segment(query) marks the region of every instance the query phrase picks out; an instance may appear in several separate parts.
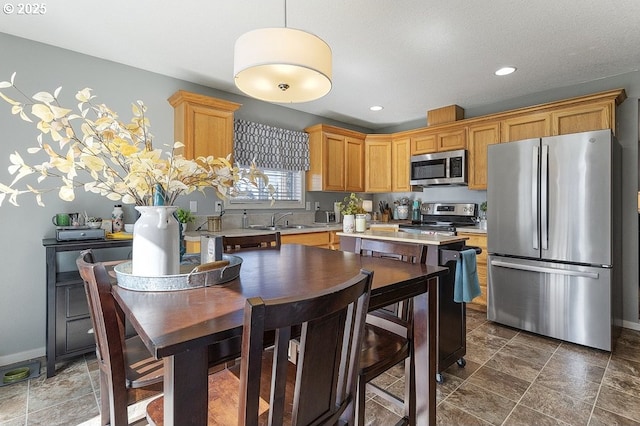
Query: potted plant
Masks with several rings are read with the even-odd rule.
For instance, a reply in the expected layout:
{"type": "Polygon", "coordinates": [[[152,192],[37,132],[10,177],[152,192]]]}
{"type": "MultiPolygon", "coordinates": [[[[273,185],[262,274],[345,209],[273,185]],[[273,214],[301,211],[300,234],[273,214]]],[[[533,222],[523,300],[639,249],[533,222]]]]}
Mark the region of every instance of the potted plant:
{"type": "MultiPolygon", "coordinates": [[[[343,201],[340,204],[340,208],[343,218],[343,232],[348,233],[352,233],[356,231],[356,215],[362,215],[362,220],[365,221],[366,215],[365,217],[366,212],[362,206],[362,198],[358,197],[355,193],[351,193],[349,196],[345,197],[343,201]]],[[[364,229],[360,230],[364,232],[364,229]]]]}
{"type": "Polygon", "coordinates": [[[480,228],[482,229],[486,229],[487,227],[487,203],[486,201],[482,203],[481,203],[479,209],[480,207],[480,228]]]}
{"type": "Polygon", "coordinates": [[[184,232],[186,232],[187,224],[195,220],[195,216],[188,209],[178,208],[175,213],[175,217],[176,217],[179,223],[179,230],[180,252],[180,261],[186,252],[186,246],[184,240],[184,232]]]}

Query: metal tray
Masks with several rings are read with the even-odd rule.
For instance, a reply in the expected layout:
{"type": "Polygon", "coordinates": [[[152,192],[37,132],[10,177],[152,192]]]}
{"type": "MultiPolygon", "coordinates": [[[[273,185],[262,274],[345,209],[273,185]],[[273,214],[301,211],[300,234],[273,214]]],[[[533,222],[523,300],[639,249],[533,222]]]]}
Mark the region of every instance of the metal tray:
{"type": "Polygon", "coordinates": [[[236,256],[223,254],[223,260],[228,260],[230,263],[224,267],[197,272],[198,267],[205,266],[198,263],[194,263],[188,259],[180,265],[181,274],[152,277],[131,275],[132,265],[131,261],[120,263],[114,267],[117,279],[117,284],[121,287],[131,290],[140,291],[171,291],[191,289],[217,285],[236,279],[239,275],[242,262],[242,258],[236,256]]]}

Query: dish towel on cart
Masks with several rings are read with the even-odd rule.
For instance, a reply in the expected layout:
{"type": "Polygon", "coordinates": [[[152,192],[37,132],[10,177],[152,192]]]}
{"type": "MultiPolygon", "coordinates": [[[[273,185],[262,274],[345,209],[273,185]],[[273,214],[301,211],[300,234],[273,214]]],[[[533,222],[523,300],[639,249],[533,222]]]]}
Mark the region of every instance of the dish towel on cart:
{"type": "Polygon", "coordinates": [[[471,302],[473,299],[481,294],[477,272],[476,257],[476,253],[474,249],[468,249],[460,252],[460,255],[457,261],[456,268],[454,288],[454,302],[471,302]]]}

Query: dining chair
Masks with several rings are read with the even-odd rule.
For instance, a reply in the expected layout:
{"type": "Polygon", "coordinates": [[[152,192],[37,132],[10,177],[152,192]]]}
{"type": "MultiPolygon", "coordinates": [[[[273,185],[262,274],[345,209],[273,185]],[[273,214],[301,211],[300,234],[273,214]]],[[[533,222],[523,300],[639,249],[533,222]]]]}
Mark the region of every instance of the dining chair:
{"type": "Polygon", "coordinates": [[[96,352],[100,375],[101,425],[128,425],[127,405],[156,395],[162,391],[163,373],[162,361],[155,360],[138,336],[125,338],[125,329],[124,316],[111,293],[111,279],[107,269],[122,261],[106,262],[96,262],[90,249],[81,252],[76,261],[85,288],[96,344],[96,352]]]}
{"type": "Polygon", "coordinates": [[[223,236],[223,248],[224,252],[231,252],[249,249],[275,249],[279,250],[281,247],[281,236],[280,232],[255,235],[233,236],[223,236]]]}
{"type": "MultiPolygon", "coordinates": [[[[208,381],[208,425],[280,425],[284,424],[307,425],[353,424],[359,354],[369,299],[373,273],[362,269],[359,274],[340,285],[320,291],[306,297],[286,297],[278,299],[264,300],[258,297],[247,299],[244,310],[242,354],[239,364],[232,368],[210,375],[208,381]],[[300,352],[297,364],[290,363],[287,356],[288,343],[292,336],[292,328],[301,325],[300,352]],[[275,331],[275,344],[264,350],[264,334],[270,330],[275,331]]],[[[147,419],[151,425],[163,425],[163,396],[147,405],[147,419]]]]}
{"type": "MultiPolygon", "coordinates": [[[[358,381],[356,412],[356,425],[365,425],[365,402],[367,389],[386,400],[399,406],[403,409],[406,423],[415,425],[415,370],[412,352],[413,348],[412,339],[412,305],[410,301],[404,301],[394,305],[373,311],[367,317],[364,337],[360,359],[360,367],[358,381]],[[404,360],[405,385],[403,399],[390,393],[373,383],[374,379],[395,366],[404,360]]],[[[355,250],[359,255],[393,259],[409,263],[425,263],[427,251],[424,245],[357,238],[355,250]]]]}

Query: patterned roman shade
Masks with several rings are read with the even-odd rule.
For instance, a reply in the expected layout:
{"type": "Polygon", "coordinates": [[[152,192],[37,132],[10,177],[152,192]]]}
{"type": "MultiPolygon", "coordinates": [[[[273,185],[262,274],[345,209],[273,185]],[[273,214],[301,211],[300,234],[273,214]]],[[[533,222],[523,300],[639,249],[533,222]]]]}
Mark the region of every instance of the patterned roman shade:
{"type": "Polygon", "coordinates": [[[304,171],[309,169],[309,138],[306,132],[283,129],[239,119],[234,119],[234,156],[237,163],[248,166],[254,159],[258,167],[294,171],[304,171]]]}

